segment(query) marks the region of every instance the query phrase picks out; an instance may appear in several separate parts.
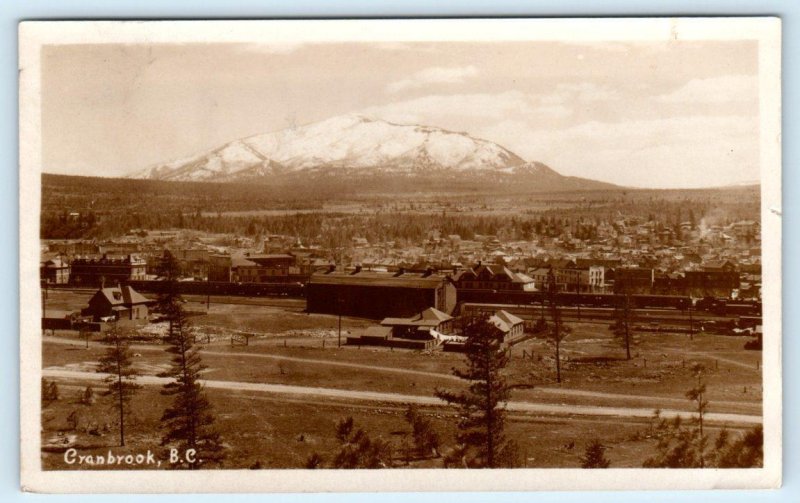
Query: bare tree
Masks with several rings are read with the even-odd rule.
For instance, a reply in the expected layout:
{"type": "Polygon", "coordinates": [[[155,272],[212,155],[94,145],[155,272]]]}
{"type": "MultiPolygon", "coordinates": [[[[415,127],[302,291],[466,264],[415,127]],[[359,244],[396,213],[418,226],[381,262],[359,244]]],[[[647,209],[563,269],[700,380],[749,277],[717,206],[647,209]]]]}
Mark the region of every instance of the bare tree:
{"type": "Polygon", "coordinates": [[[561,311],[558,305],[558,296],[556,278],[551,268],[547,276],[548,280],[547,291],[550,313],[552,324],[549,328],[548,335],[554,347],[556,368],[556,379],[559,384],[561,381],[561,368],[560,353],[561,343],[569,333],[569,329],[562,323],[561,311]]]}
{"type": "Polygon", "coordinates": [[[615,313],[616,321],[612,328],[614,335],[621,339],[626,352],[626,359],[629,360],[632,358],[631,352],[632,336],[631,331],[632,305],[630,291],[627,283],[623,283],[622,288],[622,294],[616,297],[615,308],[615,313]]]}

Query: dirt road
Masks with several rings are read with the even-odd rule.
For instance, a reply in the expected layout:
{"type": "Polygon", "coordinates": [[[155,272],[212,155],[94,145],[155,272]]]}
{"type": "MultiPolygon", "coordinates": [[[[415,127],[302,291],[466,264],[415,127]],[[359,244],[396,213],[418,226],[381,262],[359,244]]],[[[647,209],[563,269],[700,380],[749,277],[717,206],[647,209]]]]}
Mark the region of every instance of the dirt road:
{"type": "MultiPolygon", "coordinates": [[[[204,380],[203,383],[207,388],[301,396],[321,397],[330,399],[398,403],[412,403],[431,406],[443,406],[443,402],[435,397],[378,392],[322,388],[260,383],[251,383],[231,381],[204,380]]],[[[586,406],[521,402],[509,402],[507,409],[512,412],[555,415],[562,416],[578,415],[593,416],[609,416],[639,418],[647,418],[652,416],[653,409],[618,407],[586,406]]],[[[42,377],[82,381],[99,381],[107,377],[106,374],[66,370],[58,368],[44,368],[42,377]]],[[[706,413],[705,420],[709,422],[743,424],[760,424],[762,420],[761,416],[754,415],[719,413],[706,413]]],[[[150,385],[163,385],[170,379],[153,376],[141,376],[136,379],[139,384],[150,385]]],[[[662,417],[673,417],[678,415],[688,419],[692,412],[685,411],[662,409],[662,417]]]]}
{"type": "MultiPolygon", "coordinates": [[[[224,351],[218,351],[203,349],[202,354],[217,356],[264,359],[319,365],[324,365],[399,374],[424,376],[444,380],[462,381],[461,379],[451,374],[440,373],[401,368],[372,365],[357,363],[259,353],[224,351]]],[[[644,406],[647,402],[669,403],[679,407],[685,405],[688,401],[683,397],[677,398],[657,396],[620,394],[555,387],[542,387],[536,386],[530,391],[535,394],[579,397],[614,400],[624,400],[638,402],[640,406],[644,406]]],[[[755,402],[739,401],[714,401],[718,405],[759,409],[761,405],[755,402]]],[[[82,341],[70,340],[54,337],[45,337],[43,342],[71,345],[84,345],[82,341]]],[[[163,346],[143,345],[132,345],[131,348],[138,352],[147,351],[163,351],[163,346]]]]}

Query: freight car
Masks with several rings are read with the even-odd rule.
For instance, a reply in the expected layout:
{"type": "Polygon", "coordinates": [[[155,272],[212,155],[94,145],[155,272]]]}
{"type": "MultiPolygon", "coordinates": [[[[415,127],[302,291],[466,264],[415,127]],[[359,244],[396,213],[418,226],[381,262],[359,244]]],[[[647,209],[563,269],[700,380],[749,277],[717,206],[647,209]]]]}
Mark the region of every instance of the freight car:
{"type": "Polygon", "coordinates": [[[721,316],[735,315],[744,316],[755,316],[760,317],[762,314],[762,305],[760,301],[751,300],[747,301],[743,300],[733,300],[709,297],[697,301],[697,309],[721,316]]]}
{"type": "MultiPolygon", "coordinates": [[[[534,292],[507,291],[483,289],[458,289],[457,298],[459,302],[494,304],[525,305],[534,305],[541,304],[543,297],[545,302],[549,301],[548,296],[539,291],[534,292]]],[[[612,308],[623,306],[624,295],[600,293],[588,293],[560,292],[555,296],[558,305],[566,307],[612,308]]],[[[651,295],[630,295],[631,308],[641,309],[652,308],[686,310],[692,305],[691,297],[683,296],[651,295]]]]}

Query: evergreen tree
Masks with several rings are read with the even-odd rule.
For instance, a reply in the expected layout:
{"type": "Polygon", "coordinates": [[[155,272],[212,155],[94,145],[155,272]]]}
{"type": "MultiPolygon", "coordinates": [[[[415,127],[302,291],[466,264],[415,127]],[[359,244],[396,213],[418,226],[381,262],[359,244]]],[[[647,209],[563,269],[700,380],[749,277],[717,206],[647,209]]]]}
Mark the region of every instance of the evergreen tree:
{"type": "Polygon", "coordinates": [[[494,468],[518,463],[518,456],[509,454],[516,451],[515,445],[507,443],[504,436],[505,407],[510,391],[502,373],[510,358],[503,345],[503,333],[484,316],[467,320],[463,333],[467,338],[466,344],[467,370],[453,369],[453,374],[471,383],[467,391],[458,393],[438,390],[435,395],[451,404],[456,404],[460,406],[457,440],[463,450],[463,464],[473,467],[485,467],[494,468]]]}
{"type": "MultiPolygon", "coordinates": [[[[356,429],[353,418],[348,417],[337,422],[336,427],[336,435],[341,444],[340,450],[333,459],[333,468],[345,468],[349,469],[358,468],[386,468],[392,466],[392,452],[389,443],[380,438],[373,439],[361,428],[356,429]]],[[[307,462],[307,466],[311,465],[315,468],[319,466],[322,460],[317,456],[312,455],[307,462]]]]}
{"type": "Polygon", "coordinates": [[[435,453],[439,446],[439,436],[433,428],[431,421],[419,413],[417,407],[413,405],[409,405],[405,413],[405,417],[412,428],[411,434],[413,439],[417,455],[428,456],[435,453]]]}
{"type": "Polygon", "coordinates": [[[720,453],[724,452],[728,442],[728,434],[724,429],[717,438],[714,448],[710,453],[707,449],[708,438],[704,429],[704,418],[709,402],[705,399],[706,385],[703,379],[704,367],[698,364],[693,367],[693,371],[698,379],[696,385],[686,392],[686,397],[694,403],[697,415],[690,420],[687,427],[680,416],[676,416],[673,420],[661,419],[659,410],[655,414],[655,419],[660,420],[655,429],[658,440],[656,447],[657,453],[645,461],[644,467],[689,468],[699,468],[712,467],[719,463],[720,453]]]}
{"type": "Polygon", "coordinates": [[[717,453],[717,459],[716,466],[720,468],[750,468],[763,466],[763,427],[758,425],[745,433],[741,438],[729,443],[729,435],[727,430],[723,430],[720,434],[715,445],[715,449],[717,453]]]}
{"type": "Polygon", "coordinates": [[[135,393],[140,387],[135,381],[139,373],[132,365],[129,338],[114,324],[111,329],[106,335],[105,340],[109,345],[104,355],[100,358],[97,372],[108,374],[104,381],[108,384],[104,395],[112,397],[119,416],[119,426],[120,446],[125,446],[125,419],[129,411],[129,403],[135,393]]]}
{"type": "Polygon", "coordinates": [[[219,434],[214,428],[215,419],[209,402],[200,381],[200,374],[206,368],[202,363],[191,326],[186,314],[180,304],[173,304],[170,314],[167,352],[173,354],[170,369],[160,376],[175,379],[165,385],[162,394],[173,397],[173,404],[164,411],[161,419],[162,425],[166,432],[162,438],[162,445],[175,446],[181,454],[191,449],[196,453],[194,461],[183,459],[179,466],[195,469],[205,463],[221,463],[224,456],[222,441],[219,434]]]}
{"type": "Polygon", "coordinates": [[[581,460],[581,467],[586,469],[603,468],[608,468],[610,465],[610,461],[605,457],[604,453],[606,448],[598,439],[594,439],[587,445],[585,453],[581,460]]]}

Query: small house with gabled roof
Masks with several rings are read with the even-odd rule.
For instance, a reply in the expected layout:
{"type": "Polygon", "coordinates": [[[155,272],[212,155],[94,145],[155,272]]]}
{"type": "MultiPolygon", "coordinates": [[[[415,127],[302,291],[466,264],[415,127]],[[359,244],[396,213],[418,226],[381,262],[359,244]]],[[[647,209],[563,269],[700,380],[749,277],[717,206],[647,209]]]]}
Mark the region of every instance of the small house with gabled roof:
{"type": "Polygon", "coordinates": [[[154,301],[148,299],[127,285],[99,289],[89,301],[88,307],[82,310],[81,315],[90,316],[96,321],[127,320],[138,320],[143,322],[147,320],[149,315],[149,307],[154,301]]]}

